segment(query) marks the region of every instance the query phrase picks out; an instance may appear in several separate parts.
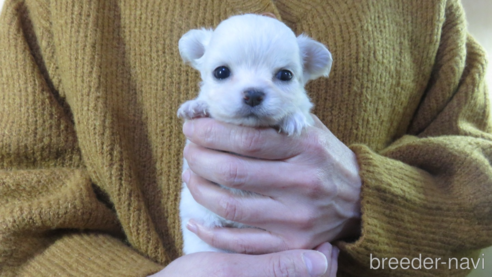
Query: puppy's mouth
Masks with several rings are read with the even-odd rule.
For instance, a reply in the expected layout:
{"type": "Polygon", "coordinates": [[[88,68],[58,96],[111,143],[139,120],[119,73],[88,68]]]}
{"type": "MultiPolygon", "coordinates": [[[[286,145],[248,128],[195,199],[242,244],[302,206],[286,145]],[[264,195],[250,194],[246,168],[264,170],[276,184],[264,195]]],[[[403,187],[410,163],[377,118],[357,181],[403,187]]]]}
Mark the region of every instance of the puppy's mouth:
{"type": "Polygon", "coordinates": [[[211,113],[212,117],[213,117],[222,121],[239,125],[255,127],[261,127],[274,126],[278,125],[282,118],[283,118],[283,114],[279,114],[279,112],[275,110],[270,110],[263,105],[258,105],[251,107],[247,105],[244,105],[232,112],[227,113],[223,113],[217,110],[213,113],[211,113]]]}
{"type": "Polygon", "coordinates": [[[261,119],[269,117],[269,116],[265,109],[260,105],[259,106],[251,107],[246,107],[248,106],[243,107],[238,111],[236,115],[239,117],[255,119],[261,120],[261,119]]]}
{"type": "Polygon", "coordinates": [[[259,112],[251,111],[250,112],[243,116],[243,117],[248,118],[256,119],[260,119],[260,117],[263,117],[257,113],[259,112]]]}
{"type": "Polygon", "coordinates": [[[249,119],[254,119],[259,120],[259,119],[258,115],[254,114],[255,113],[251,113],[243,117],[249,119]]]}
{"type": "Polygon", "coordinates": [[[253,107],[243,107],[237,111],[235,116],[233,117],[242,123],[239,123],[243,125],[256,126],[270,126],[274,125],[278,123],[273,114],[260,105],[253,107]]]}

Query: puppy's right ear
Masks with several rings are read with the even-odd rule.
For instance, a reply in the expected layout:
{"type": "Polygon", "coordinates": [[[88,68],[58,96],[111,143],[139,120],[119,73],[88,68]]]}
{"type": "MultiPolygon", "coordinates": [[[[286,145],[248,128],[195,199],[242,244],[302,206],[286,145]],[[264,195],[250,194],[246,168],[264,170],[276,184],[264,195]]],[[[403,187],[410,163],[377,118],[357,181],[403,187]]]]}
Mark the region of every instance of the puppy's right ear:
{"type": "Polygon", "coordinates": [[[186,63],[190,63],[193,68],[198,69],[199,63],[199,59],[205,54],[205,50],[211,39],[213,31],[209,29],[193,29],[184,34],[179,41],[179,51],[182,58],[186,63]]]}
{"type": "Polygon", "coordinates": [[[321,76],[328,77],[331,69],[332,63],[332,56],[328,49],[321,43],[314,40],[303,34],[302,34],[297,37],[297,41],[299,46],[303,60],[303,66],[304,74],[306,82],[310,80],[313,80],[321,76]]]}

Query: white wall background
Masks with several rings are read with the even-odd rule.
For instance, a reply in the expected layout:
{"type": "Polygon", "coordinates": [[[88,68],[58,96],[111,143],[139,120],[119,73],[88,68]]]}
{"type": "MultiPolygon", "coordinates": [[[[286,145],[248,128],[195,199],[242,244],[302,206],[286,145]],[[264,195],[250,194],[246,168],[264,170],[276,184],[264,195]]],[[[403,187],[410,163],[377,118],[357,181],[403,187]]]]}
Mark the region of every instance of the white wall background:
{"type": "MultiPolygon", "coordinates": [[[[489,91],[492,91],[492,15],[491,17],[492,9],[492,0],[462,0],[466,12],[469,25],[469,32],[484,46],[488,53],[489,65],[487,76],[489,87],[489,91]]],[[[476,270],[469,276],[474,277],[488,277],[492,276],[492,247],[484,251],[485,259],[485,270],[476,270]]],[[[0,0],[0,7],[3,7],[4,0],[0,0]]]]}
{"type": "MultiPolygon", "coordinates": [[[[489,92],[492,92],[492,15],[491,17],[492,9],[492,0],[462,0],[463,6],[464,6],[467,18],[469,31],[484,47],[488,53],[488,58],[489,62],[487,75],[486,76],[489,88],[489,92]]],[[[469,276],[472,277],[488,277],[492,276],[492,247],[483,251],[485,262],[485,270],[479,269],[472,272],[469,276]]]]}

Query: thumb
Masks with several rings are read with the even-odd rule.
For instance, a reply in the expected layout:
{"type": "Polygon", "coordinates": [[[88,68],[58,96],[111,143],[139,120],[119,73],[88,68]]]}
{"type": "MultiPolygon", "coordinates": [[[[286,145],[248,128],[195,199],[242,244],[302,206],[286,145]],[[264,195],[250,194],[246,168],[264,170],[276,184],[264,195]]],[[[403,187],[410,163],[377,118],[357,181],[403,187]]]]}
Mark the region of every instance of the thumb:
{"type": "Polygon", "coordinates": [[[331,244],[326,242],[322,244],[315,248],[315,250],[319,251],[325,255],[327,257],[328,261],[328,267],[327,272],[322,276],[331,277],[335,277],[337,272],[338,266],[338,256],[340,251],[336,246],[332,246],[331,244]]]}
{"type": "Polygon", "coordinates": [[[308,276],[313,277],[324,276],[328,269],[328,259],[324,254],[318,251],[310,250],[291,250],[265,255],[263,256],[270,256],[264,260],[268,263],[265,265],[266,275],[269,276],[283,276],[287,277],[294,276],[308,276]]]}

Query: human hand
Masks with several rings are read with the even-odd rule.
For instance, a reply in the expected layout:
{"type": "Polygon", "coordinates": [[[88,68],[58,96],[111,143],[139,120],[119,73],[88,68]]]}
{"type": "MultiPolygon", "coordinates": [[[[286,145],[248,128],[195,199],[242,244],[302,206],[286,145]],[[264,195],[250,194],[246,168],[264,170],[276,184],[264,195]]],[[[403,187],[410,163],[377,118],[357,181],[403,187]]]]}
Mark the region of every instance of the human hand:
{"type": "Polygon", "coordinates": [[[256,277],[271,276],[283,276],[287,277],[300,276],[312,276],[335,277],[338,265],[337,261],[339,250],[328,243],[325,243],[316,248],[317,251],[309,250],[292,250],[269,254],[259,255],[232,254],[228,253],[203,252],[182,256],[171,263],[161,271],[151,276],[154,277],[168,277],[177,276],[182,277],[191,276],[195,277],[206,276],[228,276],[245,277],[252,276],[256,277]]]}
{"type": "Polygon", "coordinates": [[[213,212],[227,219],[258,228],[209,228],[202,225],[196,220],[191,220],[187,227],[204,241],[214,247],[238,253],[268,253],[292,249],[312,249],[324,242],[357,235],[360,231],[360,196],[361,180],[355,154],[332,134],[314,115],[315,125],[307,128],[300,136],[288,136],[280,134],[271,128],[253,128],[222,123],[209,118],[190,120],[184,124],[183,130],[190,143],[185,147],[184,154],[190,169],[183,173],[183,178],[196,201],[213,212]],[[239,196],[217,186],[213,182],[229,187],[254,192],[259,196],[239,196]]]}

